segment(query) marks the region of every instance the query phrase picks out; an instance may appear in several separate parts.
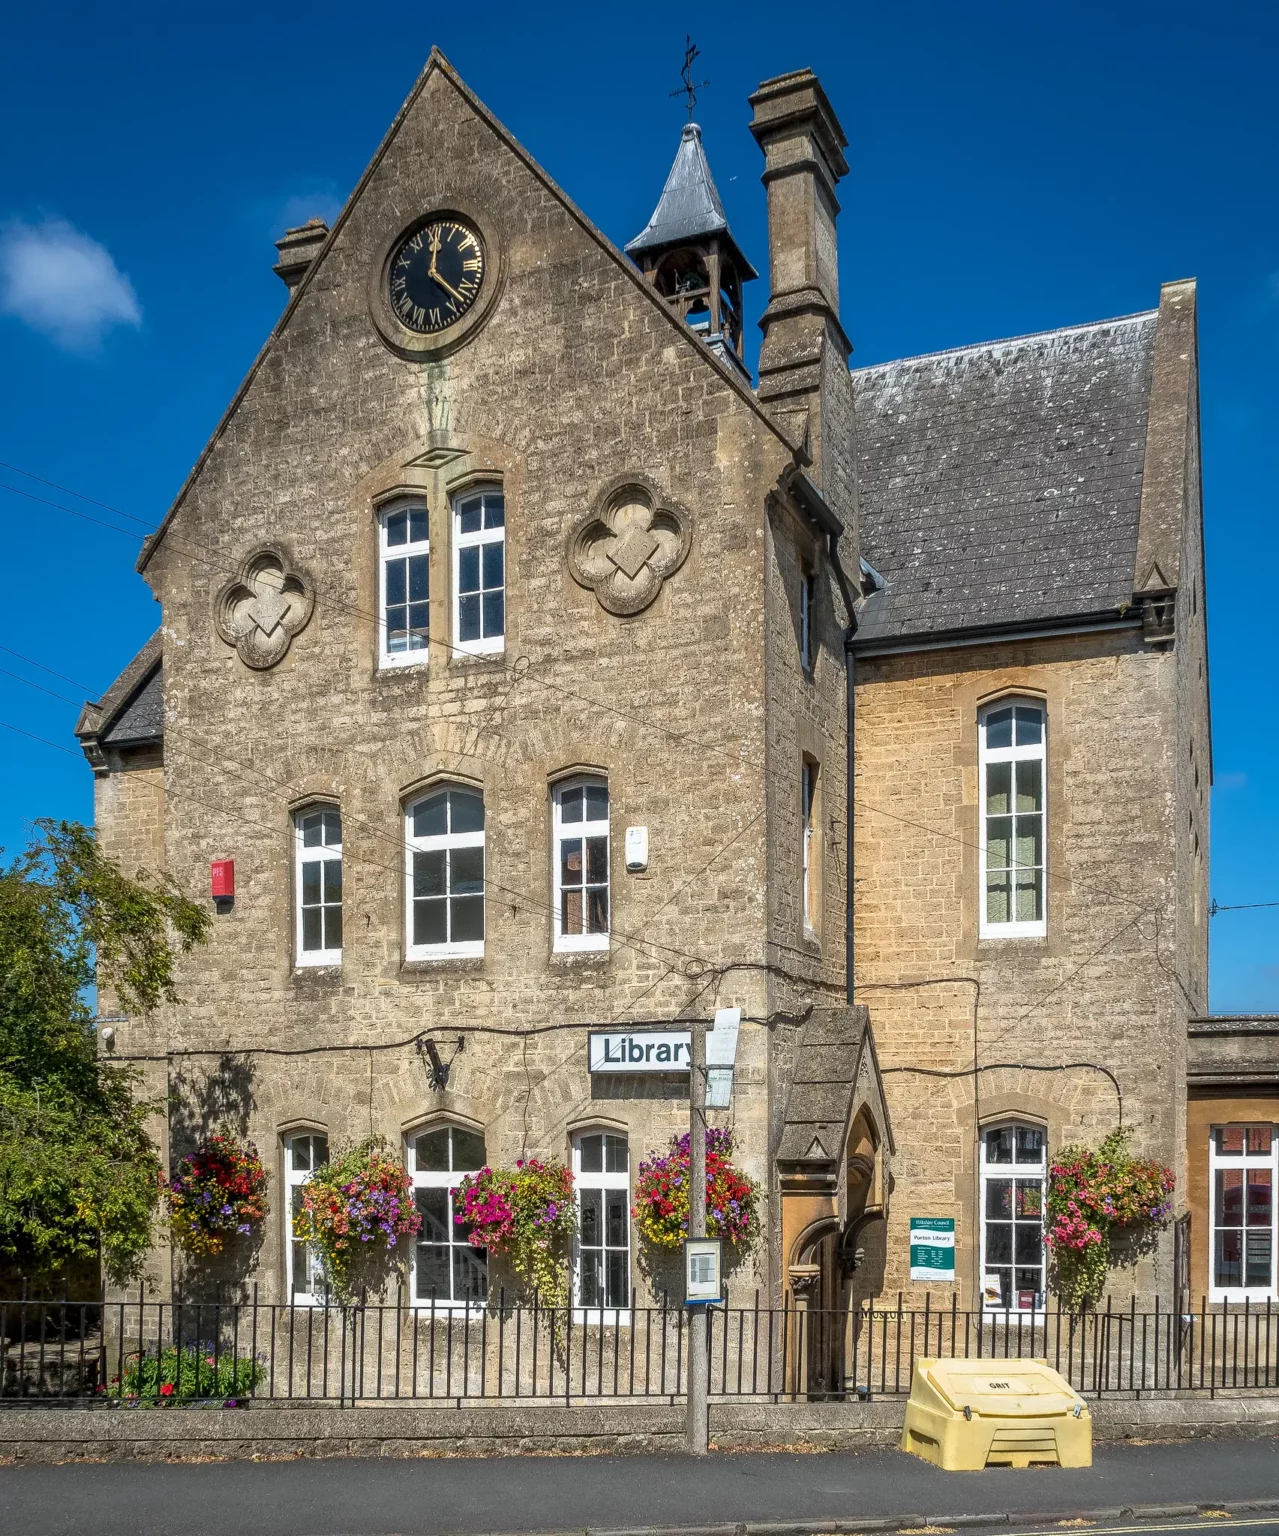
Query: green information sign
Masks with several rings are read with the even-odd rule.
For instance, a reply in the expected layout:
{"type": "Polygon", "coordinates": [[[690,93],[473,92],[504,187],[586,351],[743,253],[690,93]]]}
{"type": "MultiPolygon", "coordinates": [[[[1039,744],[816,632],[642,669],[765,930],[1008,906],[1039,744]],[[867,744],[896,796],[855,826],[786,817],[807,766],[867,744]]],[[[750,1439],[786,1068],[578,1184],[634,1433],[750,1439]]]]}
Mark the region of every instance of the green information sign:
{"type": "Polygon", "coordinates": [[[910,1279],[953,1283],[955,1279],[955,1223],[953,1218],[912,1218],[910,1220],[910,1279]]]}

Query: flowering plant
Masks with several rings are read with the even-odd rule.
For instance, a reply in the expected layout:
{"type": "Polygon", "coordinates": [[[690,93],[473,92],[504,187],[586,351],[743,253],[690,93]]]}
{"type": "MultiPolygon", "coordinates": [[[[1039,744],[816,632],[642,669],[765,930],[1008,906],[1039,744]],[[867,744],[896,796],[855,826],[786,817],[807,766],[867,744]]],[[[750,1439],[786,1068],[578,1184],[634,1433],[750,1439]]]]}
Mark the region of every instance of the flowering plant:
{"type": "Polygon", "coordinates": [[[104,1383],[98,1391],[135,1403],[168,1405],[190,1400],[220,1400],[230,1408],[249,1396],[269,1374],[263,1360],[220,1349],[213,1343],[205,1342],[143,1351],[126,1357],[121,1374],[113,1376],[109,1387],[104,1383]]]}
{"type": "Polygon", "coordinates": [[[455,1195],[456,1222],[467,1228],[471,1243],[509,1258],[518,1275],[542,1304],[554,1308],[568,1305],[569,1290],[567,1258],[577,1222],[571,1171],[561,1163],[530,1158],[518,1160],[514,1170],[485,1168],[462,1181],[455,1195]]]}
{"type": "MultiPolygon", "coordinates": [[[[678,1249],[689,1228],[690,1134],[686,1133],[673,1139],[666,1155],[654,1154],[639,1164],[633,1218],[646,1241],[657,1248],[678,1249]]],[[[758,1188],[755,1181],[732,1165],[733,1136],[728,1129],[708,1128],[706,1135],[706,1203],[708,1236],[720,1237],[733,1244],[751,1243],[757,1234],[758,1188]]]]}
{"type": "Polygon", "coordinates": [[[1096,1302],[1103,1292],[1110,1261],[1111,1231],[1161,1225],[1171,1212],[1175,1176],[1170,1168],[1149,1160],[1134,1158],[1128,1149],[1131,1132],[1117,1129],[1106,1136],[1097,1150],[1075,1146],[1065,1147],[1049,1169],[1045,1239],[1054,1260],[1054,1283],[1060,1297],[1072,1309],[1096,1302]]]}
{"type": "Polygon", "coordinates": [[[373,1139],[351,1147],[316,1171],[302,1187],[302,1205],[294,1220],[294,1236],[314,1246],[330,1284],[339,1297],[350,1298],[359,1282],[384,1263],[401,1238],[410,1238],[419,1228],[422,1220],[415,1207],[410,1177],[385,1142],[373,1139]]]}
{"type": "Polygon", "coordinates": [[[227,1238],[249,1234],[268,1212],[265,1194],[268,1175],[252,1142],[243,1142],[224,1128],[200,1144],[194,1153],[180,1161],[177,1171],[165,1184],[171,1230],[178,1245],[191,1254],[220,1255],[227,1238]]]}

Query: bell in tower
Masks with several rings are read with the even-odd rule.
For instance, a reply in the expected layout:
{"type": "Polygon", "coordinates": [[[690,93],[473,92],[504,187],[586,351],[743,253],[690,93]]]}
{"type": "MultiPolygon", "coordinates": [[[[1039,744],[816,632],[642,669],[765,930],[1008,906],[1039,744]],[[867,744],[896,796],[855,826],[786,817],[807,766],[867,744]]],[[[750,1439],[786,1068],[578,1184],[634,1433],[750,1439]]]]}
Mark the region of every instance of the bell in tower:
{"type": "Polygon", "coordinates": [[[758,276],[732,236],[709,167],[697,123],[686,123],[677,154],[656,208],[645,229],[624,248],[669,306],[725,361],[749,379],[743,358],[742,283],[758,276]]]}

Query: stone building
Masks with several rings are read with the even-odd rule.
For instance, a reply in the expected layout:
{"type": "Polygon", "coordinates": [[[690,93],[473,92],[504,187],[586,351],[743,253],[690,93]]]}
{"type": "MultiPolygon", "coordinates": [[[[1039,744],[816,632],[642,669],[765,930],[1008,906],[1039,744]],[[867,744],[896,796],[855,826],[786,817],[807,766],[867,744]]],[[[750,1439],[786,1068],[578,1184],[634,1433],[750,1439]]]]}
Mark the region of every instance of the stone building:
{"type": "MultiPolygon", "coordinates": [[[[742,356],[753,266],[730,233],[697,127],[687,127],[653,220],[623,253],[603,237],[435,53],[331,231],[315,220],[279,242],[287,307],[139,565],[162,607],[161,631],[77,729],[96,776],[98,833],[109,852],[207,892],[212,864],[234,867],[209,943],[182,966],[183,1005],[115,1023],[111,1048],[171,1095],[167,1156],[225,1117],[270,1153],[275,1213],[250,1275],[268,1296],[315,1296],[312,1258],[288,1236],[288,1203],[325,1147],[375,1134],[402,1148],[428,1217],[408,1277],[417,1304],[479,1297],[488,1281],[447,1220],[448,1187],[467,1169],[536,1154],[570,1162],[585,1209],[574,1281],[580,1306],[622,1308],[672,1282],[635,1239],[626,1212],[637,1162],[688,1126],[686,1069],[617,1070],[617,1061],[722,1009],[741,1010],[729,1104],[710,1112],[764,1192],[762,1238],[730,1283],[774,1302],[792,1285],[832,1306],[885,1289],[949,1288],[910,1277],[911,1218],[954,1227],[954,1285],[961,1304],[1042,1308],[1047,1288],[1038,1210],[1048,1153],[1125,1123],[1140,1150],[1185,1170],[1189,1018],[1205,1015],[1209,737],[1198,463],[1194,283],[1167,284],[1150,314],[856,370],[838,296],[836,223],[847,139],[810,70],[766,81],[751,99],[769,206],[768,283],[757,388],[742,356]]],[[[1135,1282],[1166,1294],[1175,1282],[1171,1235],[1135,1282]]],[[[179,1266],[157,1249],[151,1280],[163,1292],[179,1266]]]]}

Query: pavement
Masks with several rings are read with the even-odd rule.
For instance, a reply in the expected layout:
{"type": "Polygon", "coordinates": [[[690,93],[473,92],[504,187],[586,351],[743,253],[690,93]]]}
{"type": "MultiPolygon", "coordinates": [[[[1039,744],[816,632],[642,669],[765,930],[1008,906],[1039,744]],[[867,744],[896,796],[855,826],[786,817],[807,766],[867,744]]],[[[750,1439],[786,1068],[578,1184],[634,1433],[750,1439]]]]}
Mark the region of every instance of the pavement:
{"type": "Polygon", "coordinates": [[[7,1536],[297,1536],[479,1536],[483,1533],[601,1533],[669,1528],[720,1536],[786,1536],[920,1527],[990,1528],[1004,1534],[1069,1521],[1094,1526],[1088,1536],[1135,1528],[1146,1534],[1237,1524],[1250,1536],[1279,1536],[1279,1438],[1203,1440],[1179,1443],[1098,1445],[1090,1470],[993,1468],[977,1473],[946,1473],[902,1452],[714,1453],[702,1460],[679,1455],[305,1460],[200,1464],[131,1463],[0,1466],[0,1532],[7,1536]],[[1201,1508],[1234,1512],[1203,1517],[1201,1508]]]}

